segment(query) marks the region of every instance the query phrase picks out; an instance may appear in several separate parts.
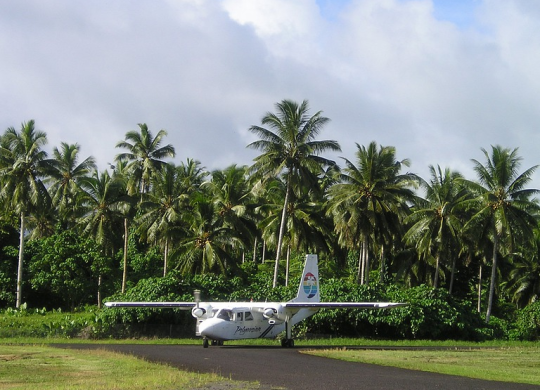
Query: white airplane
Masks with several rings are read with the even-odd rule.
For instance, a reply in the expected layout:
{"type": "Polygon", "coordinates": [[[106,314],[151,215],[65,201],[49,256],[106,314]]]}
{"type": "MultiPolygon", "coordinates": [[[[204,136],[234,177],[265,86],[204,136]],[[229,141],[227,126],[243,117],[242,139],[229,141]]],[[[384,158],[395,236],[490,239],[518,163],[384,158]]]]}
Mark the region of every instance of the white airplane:
{"type": "Polygon", "coordinates": [[[370,309],[393,308],[406,306],[406,303],[379,302],[321,302],[320,297],[317,255],[307,255],[302,277],[299,286],[297,296],[288,302],[200,302],[200,292],[195,291],[195,302],[107,302],[104,306],[111,307],[179,308],[193,311],[191,315],[197,319],[196,335],[203,337],[203,347],[206,348],[210,345],[223,345],[223,341],[230,340],[261,338],[273,338],[282,332],[286,331],[286,336],[281,342],[282,347],[293,347],[292,326],[316,313],[322,308],[359,308],[370,309]]]}

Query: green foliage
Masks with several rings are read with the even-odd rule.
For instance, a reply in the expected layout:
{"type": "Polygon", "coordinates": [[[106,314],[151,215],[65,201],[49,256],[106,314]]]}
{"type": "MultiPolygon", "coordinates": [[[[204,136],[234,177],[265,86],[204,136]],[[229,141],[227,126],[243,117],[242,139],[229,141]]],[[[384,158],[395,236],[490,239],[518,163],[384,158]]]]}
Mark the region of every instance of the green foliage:
{"type": "Polygon", "coordinates": [[[83,238],[71,230],[65,230],[44,239],[31,241],[27,247],[27,256],[29,263],[30,283],[34,294],[29,295],[32,306],[59,307],[72,310],[76,307],[91,303],[96,301],[99,274],[107,270],[108,259],[103,256],[101,251],[94,241],[83,238]]]}
{"type": "Polygon", "coordinates": [[[379,284],[359,285],[339,279],[326,280],[320,289],[325,301],[382,301],[405,302],[410,304],[406,307],[387,310],[327,310],[321,311],[306,321],[305,332],[346,336],[361,337],[427,339],[447,339],[478,340],[484,336],[476,330],[483,327],[481,318],[478,313],[471,311],[472,305],[468,302],[457,301],[448,294],[445,290],[422,286],[405,290],[399,289],[394,285],[384,286],[379,284]]]}
{"type": "Polygon", "coordinates": [[[0,308],[15,303],[16,272],[18,249],[18,242],[19,234],[12,224],[2,220],[0,220],[0,308]]]}
{"type": "Polygon", "coordinates": [[[64,337],[71,338],[76,337],[93,338],[98,337],[101,333],[101,329],[95,307],[87,307],[76,312],[66,313],[60,309],[49,311],[45,309],[29,309],[26,304],[22,304],[19,310],[9,308],[0,312],[0,338],[13,337],[64,337]]]}
{"type": "Polygon", "coordinates": [[[540,301],[536,301],[523,309],[519,310],[517,314],[517,318],[513,325],[516,327],[509,332],[509,336],[511,339],[520,340],[536,341],[540,340],[540,301]]]}

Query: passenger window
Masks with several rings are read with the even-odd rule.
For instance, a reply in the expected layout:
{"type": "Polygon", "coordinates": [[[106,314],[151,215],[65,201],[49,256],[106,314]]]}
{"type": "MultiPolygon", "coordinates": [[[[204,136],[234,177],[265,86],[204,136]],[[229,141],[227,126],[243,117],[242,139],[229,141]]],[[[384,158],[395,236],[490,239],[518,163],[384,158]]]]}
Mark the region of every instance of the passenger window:
{"type": "Polygon", "coordinates": [[[245,321],[252,321],[253,319],[252,313],[248,311],[249,312],[245,312],[245,321]]]}

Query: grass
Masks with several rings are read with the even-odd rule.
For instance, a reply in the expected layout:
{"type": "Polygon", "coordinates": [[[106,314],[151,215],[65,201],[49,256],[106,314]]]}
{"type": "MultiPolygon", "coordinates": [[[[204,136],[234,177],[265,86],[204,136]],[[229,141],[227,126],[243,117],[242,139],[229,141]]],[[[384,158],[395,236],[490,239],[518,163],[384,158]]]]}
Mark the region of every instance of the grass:
{"type": "Polygon", "coordinates": [[[151,363],[133,357],[102,350],[90,351],[63,350],[41,345],[16,346],[12,345],[0,345],[0,389],[44,389],[48,390],[79,389],[113,389],[117,390],[170,389],[193,389],[202,387],[209,388],[214,385],[224,385],[228,389],[248,389],[250,385],[243,382],[234,382],[214,374],[200,374],[188,372],[184,372],[169,366],[151,363]]]}
{"type": "MultiPolygon", "coordinates": [[[[413,349],[394,349],[390,350],[376,349],[335,349],[311,350],[303,352],[313,355],[356,362],[404,368],[413,370],[426,371],[489,380],[540,385],[540,346],[530,343],[526,343],[520,346],[504,346],[496,347],[490,343],[489,348],[480,349],[478,345],[467,348],[422,349],[418,346],[413,349]]],[[[436,347],[436,343],[432,343],[431,347],[436,347]]]]}
{"type": "MultiPolygon", "coordinates": [[[[21,338],[0,338],[0,389],[33,389],[38,382],[43,389],[140,389],[195,388],[199,386],[210,386],[216,382],[227,381],[229,389],[257,388],[257,385],[229,381],[216,375],[201,375],[183,372],[167,366],[151,364],[135,358],[104,351],[66,351],[47,347],[46,343],[143,344],[201,344],[201,339],[156,339],[98,340],[94,341],[60,338],[21,338]],[[88,387],[88,383],[93,383],[95,387],[88,387]]],[[[328,339],[296,340],[296,346],[310,348],[301,352],[326,357],[372,364],[491,380],[540,385],[540,345],[534,342],[494,341],[484,343],[447,341],[405,340],[397,341],[334,338],[328,339]]],[[[254,340],[227,342],[226,345],[279,346],[278,340],[254,340]]]]}

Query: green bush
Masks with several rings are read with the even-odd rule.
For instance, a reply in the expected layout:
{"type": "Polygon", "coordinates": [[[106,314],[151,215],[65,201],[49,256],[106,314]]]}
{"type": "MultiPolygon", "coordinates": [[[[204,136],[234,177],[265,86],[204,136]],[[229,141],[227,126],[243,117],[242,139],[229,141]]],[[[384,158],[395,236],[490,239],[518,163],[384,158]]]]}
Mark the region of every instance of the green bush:
{"type": "Polygon", "coordinates": [[[92,338],[99,337],[101,331],[96,314],[98,310],[94,307],[87,307],[80,311],[68,313],[64,313],[61,309],[49,311],[45,309],[28,309],[24,303],[19,310],[9,308],[0,313],[0,338],[23,337],[60,337],[73,338],[77,337],[92,338]]]}
{"type": "Polygon", "coordinates": [[[406,307],[392,309],[324,310],[307,320],[306,332],[322,334],[337,334],[343,336],[359,337],[423,339],[446,339],[479,340],[484,339],[484,334],[477,330],[484,327],[480,315],[471,309],[473,305],[469,302],[457,301],[444,290],[423,286],[402,290],[393,285],[382,285],[375,283],[365,286],[359,286],[353,283],[341,280],[333,279],[325,282],[321,289],[321,293],[325,301],[363,301],[367,302],[386,301],[409,303],[406,307]]]}
{"type": "Polygon", "coordinates": [[[509,337],[510,339],[531,341],[536,341],[540,340],[540,301],[532,303],[517,312],[517,317],[514,323],[514,327],[510,332],[509,337]]]}

